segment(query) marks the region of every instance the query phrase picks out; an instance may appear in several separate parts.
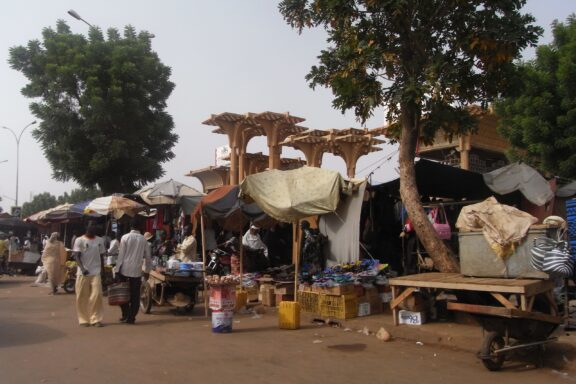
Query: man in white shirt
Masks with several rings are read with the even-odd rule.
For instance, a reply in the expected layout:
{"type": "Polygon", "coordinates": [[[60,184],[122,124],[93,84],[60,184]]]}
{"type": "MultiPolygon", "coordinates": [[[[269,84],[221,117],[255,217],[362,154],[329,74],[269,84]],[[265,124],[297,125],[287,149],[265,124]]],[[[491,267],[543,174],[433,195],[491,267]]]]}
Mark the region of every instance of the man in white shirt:
{"type": "Polygon", "coordinates": [[[121,305],[122,316],[119,321],[129,324],[134,324],[139,309],[140,299],[140,291],[142,282],[143,264],[145,265],[144,270],[147,274],[151,268],[151,246],[139,230],[139,219],[136,215],[131,222],[131,231],[123,236],[120,241],[119,251],[117,263],[114,269],[120,276],[121,281],[129,281],[130,299],[128,303],[121,305]]]}
{"type": "Polygon", "coordinates": [[[96,227],[94,222],[89,222],[87,226],[86,233],[82,236],[77,238],[73,246],[73,255],[78,265],[77,277],[75,286],[77,315],[80,326],[87,327],[89,326],[102,327],[103,311],[101,274],[103,262],[103,257],[106,251],[102,237],[96,236],[96,227]]]}

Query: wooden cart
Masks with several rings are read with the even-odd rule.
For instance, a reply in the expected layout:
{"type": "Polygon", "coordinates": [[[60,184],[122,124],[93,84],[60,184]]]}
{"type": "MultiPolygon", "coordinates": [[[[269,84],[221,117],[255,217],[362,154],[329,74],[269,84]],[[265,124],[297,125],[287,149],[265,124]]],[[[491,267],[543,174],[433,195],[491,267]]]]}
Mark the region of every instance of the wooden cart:
{"type": "Polygon", "coordinates": [[[516,349],[536,347],[541,348],[545,344],[555,340],[549,336],[564,320],[559,314],[552,290],[555,284],[550,280],[483,278],[467,277],[454,273],[426,273],[390,279],[393,298],[391,304],[395,325],[398,325],[398,305],[419,289],[453,291],[458,299],[448,303],[448,309],[470,313],[477,317],[486,332],[479,356],[488,370],[499,370],[504,362],[506,353],[516,349]]]}
{"type": "Polygon", "coordinates": [[[151,271],[146,281],[142,285],[141,291],[140,308],[143,313],[150,313],[153,305],[163,306],[169,304],[168,299],[178,293],[182,293],[192,298],[191,303],[183,307],[177,307],[177,311],[183,313],[192,311],[197,300],[198,292],[198,287],[203,285],[203,278],[178,276],[151,271]]]}

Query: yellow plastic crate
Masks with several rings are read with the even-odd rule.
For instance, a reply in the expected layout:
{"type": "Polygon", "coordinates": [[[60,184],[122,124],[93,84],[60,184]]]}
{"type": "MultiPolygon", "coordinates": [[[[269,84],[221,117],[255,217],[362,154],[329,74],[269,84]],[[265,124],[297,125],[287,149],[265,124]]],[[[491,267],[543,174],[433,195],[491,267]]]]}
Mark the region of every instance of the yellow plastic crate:
{"type": "Polygon", "coordinates": [[[357,317],[358,311],[358,301],[356,295],[343,295],[339,296],[320,294],[319,299],[319,303],[320,315],[327,318],[346,319],[357,317]]]}
{"type": "Polygon", "coordinates": [[[280,304],[278,313],[279,315],[279,329],[288,329],[292,330],[300,328],[300,306],[298,302],[286,301],[282,301],[280,304]]]}
{"type": "Polygon", "coordinates": [[[319,294],[314,292],[306,291],[297,291],[297,300],[300,305],[302,311],[317,314],[319,313],[319,294]]]}

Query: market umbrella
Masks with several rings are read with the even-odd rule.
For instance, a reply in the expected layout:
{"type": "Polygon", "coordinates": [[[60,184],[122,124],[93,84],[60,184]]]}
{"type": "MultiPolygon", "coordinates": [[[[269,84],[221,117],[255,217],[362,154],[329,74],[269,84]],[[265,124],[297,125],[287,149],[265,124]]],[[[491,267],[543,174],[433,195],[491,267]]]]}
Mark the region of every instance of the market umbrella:
{"type": "Polygon", "coordinates": [[[83,213],[74,209],[74,204],[65,203],[49,209],[38,212],[26,218],[25,221],[34,222],[61,222],[73,219],[81,218],[83,215],[83,213]]]}
{"type": "Polygon", "coordinates": [[[182,198],[191,197],[195,197],[199,198],[205,195],[196,189],[174,180],[170,179],[170,180],[142,188],[133,194],[140,196],[147,204],[154,205],[171,205],[180,204],[182,198]]]}
{"type": "Polygon", "coordinates": [[[109,196],[100,197],[91,201],[84,209],[84,214],[92,214],[94,213],[102,215],[106,215],[111,214],[114,218],[119,219],[124,215],[133,216],[137,213],[147,208],[146,206],[124,197],[120,195],[111,195],[109,196]]]}
{"type": "Polygon", "coordinates": [[[284,171],[276,170],[271,170],[247,176],[240,185],[241,196],[253,200],[270,216],[280,221],[287,222],[292,222],[294,231],[293,246],[293,259],[295,263],[295,278],[294,297],[297,297],[299,265],[299,249],[301,230],[298,221],[307,217],[334,212],[338,206],[341,190],[345,186],[342,177],[338,172],[312,167],[303,167],[293,170],[284,171]]]}

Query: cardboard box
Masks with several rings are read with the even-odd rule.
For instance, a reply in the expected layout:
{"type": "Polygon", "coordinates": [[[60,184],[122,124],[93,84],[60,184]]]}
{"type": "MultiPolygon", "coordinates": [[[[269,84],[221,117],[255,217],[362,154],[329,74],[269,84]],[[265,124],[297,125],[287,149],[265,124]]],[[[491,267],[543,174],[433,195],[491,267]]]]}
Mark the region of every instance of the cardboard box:
{"type": "Polygon", "coordinates": [[[275,292],[278,294],[293,294],[294,292],[294,283],[280,283],[275,285],[275,292]]]}
{"type": "Polygon", "coordinates": [[[360,298],[364,296],[365,295],[365,291],[364,287],[360,284],[355,284],[354,287],[356,294],[357,297],[360,298]]]}
{"type": "Polygon", "coordinates": [[[379,296],[376,297],[371,299],[370,298],[369,304],[370,302],[370,312],[372,315],[379,314],[383,313],[383,305],[381,301],[379,296]]]}
{"type": "Polygon", "coordinates": [[[340,285],[329,287],[320,287],[320,293],[328,295],[340,296],[345,295],[355,295],[356,293],[355,289],[355,285],[351,284],[346,284],[344,285],[340,285]]]}
{"type": "Polygon", "coordinates": [[[425,312],[414,312],[405,310],[401,310],[398,312],[399,324],[416,325],[423,325],[426,321],[426,316],[425,312]]]}
{"type": "Polygon", "coordinates": [[[294,301],[294,295],[292,294],[276,294],[275,299],[277,307],[278,306],[279,306],[282,301],[294,301]]]}
{"type": "Polygon", "coordinates": [[[371,287],[369,288],[365,288],[365,297],[369,299],[379,297],[378,289],[375,287],[371,287]]]}
{"type": "Polygon", "coordinates": [[[267,288],[269,289],[265,289],[262,293],[262,303],[264,306],[268,306],[273,307],[276,305],[276,300],[275,292],[274,288],[267,288]]]}

